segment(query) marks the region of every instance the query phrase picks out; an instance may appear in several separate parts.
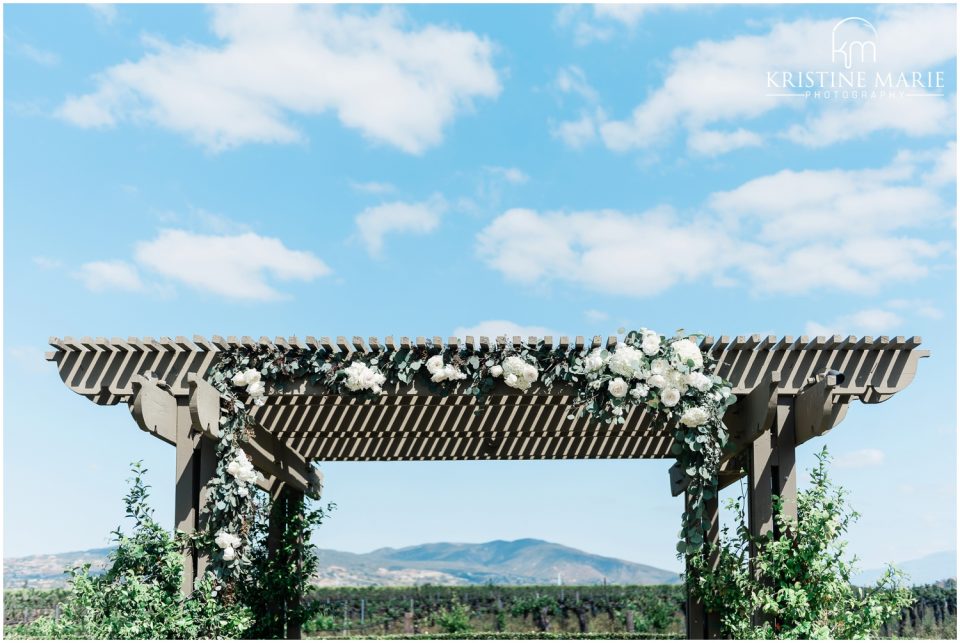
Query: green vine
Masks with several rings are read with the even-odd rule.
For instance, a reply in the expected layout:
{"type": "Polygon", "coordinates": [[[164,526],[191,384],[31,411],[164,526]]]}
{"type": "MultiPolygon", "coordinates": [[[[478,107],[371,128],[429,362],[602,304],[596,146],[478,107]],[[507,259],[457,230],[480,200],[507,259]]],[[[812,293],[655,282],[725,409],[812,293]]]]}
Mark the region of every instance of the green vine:
{"type": "Polygon", "coordinates": [[[528,391],[547,393],[562,383],[575,391],[572,413],[620,425],[636,406],[652,411],[655,428],[673,430],[673,453],[689,478],[687,511],[683,515],[678,552],[682,555],[700,552],[708,525],[704,519],[705,502],[717,494],[717,469],[728,436],[721,420],[725,411],[735,400],[729,383],[713,374],[715,364],[695,343],[702,335],[688,335],[679,330],[671,339],[642,328],[627,333],[614,349],[549,345],[543,343],[497,346],[448,346],[427,341],[423,346],[375,346],[368,352],[342,352],[326,346],[279,346],[270,343],[221,351],[206,377],[221,393],[222,407],[216,474],[207,508],[210,515],[208,531],[199,541],[211,553],[214,572],[223,583],[224,600],[232,600],[236,581],[251,564],[249,534],[256,510],[255,473],[242,451],[242,443],[249,439],[251,407],[263,404],[269,392],[305,381],[331,395],[373,397],[414,384],[442,396],[456,391],[476,396],[480,403],[498,386],[504,385],[520,394],[528,391]]]}

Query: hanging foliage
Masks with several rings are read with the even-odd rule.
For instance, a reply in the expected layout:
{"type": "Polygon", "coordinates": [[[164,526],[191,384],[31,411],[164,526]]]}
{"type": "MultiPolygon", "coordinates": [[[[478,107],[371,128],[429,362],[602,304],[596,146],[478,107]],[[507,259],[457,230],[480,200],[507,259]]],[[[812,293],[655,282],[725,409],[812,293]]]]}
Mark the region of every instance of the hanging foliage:
{"type": "Polygon", "coordinates": [[[734,400],[729,383],[713,374],[715,364],[698,348],[699,335],[677,334],[669,338],[644,328],[628,332],[613,350],[554,346],[543,343],[499,346],[451,346],[427,342],[423,346],[377,347],[368,352],[344,352],[324,346],[284,346],[265,344],[222,351],[206,378],[221,392],[222,410],[216,472],[207,506],[210,516],[208,531],[198,539],[211,552],[214,572],[225,582],[226,600],[231,600],[233,583],[251,563],[248,533],[256,510],[253,492],[257,474],[240,448],[249,437],[251,408],[264,404],[269,386],[276,389],[306,382],[330,394],[365,398],[382,395],[385,390],[402,391],[415,382],[426,385],[433,394],[445,395],[454,391],[476,396],[480,404],[500,382],[521,394],[530,391],[544,394],[561,385],[576,392],[570,413],[589,416],[600,422],[622,424],[637,406],[652,414],[655,429],[671,429],[674,438],[673,453],[689,478],[687,511],[683,515],[678,553],[687,554],[701,550],[707,525],[704,519],[704,502],[717,494],[717,471],[727,436],[721,417],[734,400]]]}

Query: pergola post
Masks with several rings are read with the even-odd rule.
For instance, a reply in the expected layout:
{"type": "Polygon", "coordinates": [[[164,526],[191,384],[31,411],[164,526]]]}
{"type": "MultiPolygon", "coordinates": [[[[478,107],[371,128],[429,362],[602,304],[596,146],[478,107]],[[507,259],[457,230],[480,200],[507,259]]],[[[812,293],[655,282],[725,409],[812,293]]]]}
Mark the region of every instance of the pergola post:
{"type": "MultiPolygon", "coordinates": [[[[193,431],[189,405],[185,399],[176,398],[176,477],[175,500],[175,528],[189,535],[204,529],[208,516],[203,510],[209,489],[208,484],[215,474],[216,462],[215,454],[216,446],[212,440],[193,431]]],[[[189,595],[193,592],[195,580],[204,573],[209,562],[207,555],[192,547],[184,555],[183,579],[181,588],[184,595],[189,595]]]]}
{"type": "MultiPolygon", "coordinates": [[[[707,611],[702,600],[691,593],[689,589],[689,582],[696,582],[693,578],[695,573],[688,561],[686,571],[688,578],[688,583],[686,607],[687,623],[687,638],[696,640],[701,639],[716,639],[720,637],[720,620],[718,612],[707,611]]],[[[719,560],[719,553],[716,547],[719,541],[719,500],[715,497],[705,502],[705,511],[704,516],[710,523],[710,528],[706,535],[704,546],[708,551],[707,563],[710,569],[715,569],[719,560]]],[[[685,505],[688,511],[690,507],[689,494],[685,493],[685,505]]]]}
{"type": "MultiPolygon", "coordinates": [[[[287,559],[290,550],[284,551],[290,543],[285,543],[285,535],[290,519],[303,509],[304,493],[288,485],[284,485],[274,496],[270,513],[267,544],[269,560],[279,569],[285,569],[292,565],[296,566],[299,573],[302,561],[298,559],[293,561],[287,559]]],[[[290,613],[302,601],[302,596],[298,593],[287,597],[276,608],[278,618],[275,621],[277,630],[275,634],[278,638],[295,639],[302,639],[302,622],[290,613]]],[[[298,544],[302,544],[302,534],[297,534],[298,544]]]]}

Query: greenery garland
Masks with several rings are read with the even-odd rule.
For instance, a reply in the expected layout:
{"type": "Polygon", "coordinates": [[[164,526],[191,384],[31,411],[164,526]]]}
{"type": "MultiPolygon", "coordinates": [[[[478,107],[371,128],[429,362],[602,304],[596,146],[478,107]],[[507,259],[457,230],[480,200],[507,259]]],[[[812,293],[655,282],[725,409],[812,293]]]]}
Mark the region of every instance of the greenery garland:
{"type": "Polygon", "coordinates": [[[575,390],[574,411],[602,422],[623,424],[630,411],[639,406],[652,411],[655,428],[673,427],[673,453],[689,478],[687,510],[683,514],[678,551],[680,555],[701,551],[709,524],[704,518],[705,502],[717,494],[717,473],[727,434],[721,418],[735,400],[728,382],[713,374],[715,363],[696,344],[703,335],[688,335],[679,330],[671,339],[644,328],[627,333],[614,349],[562,347],[543,343],[487,347],[468,345],[452,347],[427,341],[425,346],[375,347],[369,352],[343,352],[324,346],[311,347],[264,344],[221,351],[206,377],[221,393],[222,409],[216,471],[206,509],[209,513],[207,532],[198,536],[197,542],[211,554],[213,571],[223,582],[223,599],[233,601],[235,583],[251,564],[248,534],[256,511],[255,472],[240,446],[250,435],[252,406],[264,404],[267,383],[279,388],[306,381],[330,393],[344,396],[377,397],[387,388],[422,382],[441,396],[456,391],[476,396],[481,402],[500,382],[520,393],[532,389],[545,394],[561,383],[575,390]]]}

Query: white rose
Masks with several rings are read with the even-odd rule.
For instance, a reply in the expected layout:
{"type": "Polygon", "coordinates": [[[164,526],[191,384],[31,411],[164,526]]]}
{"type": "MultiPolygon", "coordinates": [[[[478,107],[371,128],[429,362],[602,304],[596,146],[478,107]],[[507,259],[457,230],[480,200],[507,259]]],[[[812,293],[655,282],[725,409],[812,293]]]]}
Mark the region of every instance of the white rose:
{"type": "Polygon", "coordinates": [[[650,376],[647,380],[648,385],[658,388],[664,388],[667,383],[665,376],[661,374],[655,374],[650,376]]]}
{"type": "Polygon", "coordinates": [[[244,375],[245,376],[245,380],[248,385],[253,383],[260,382],[261,378],[261,374],[259,370],[253,369],[251,368],[246,371],[244,375]]]}
{"type": "Polygon", "coordinates": [[[695,343],[688,339],[675,340],[671,345],[675,355],[679,359],[680,363],[686,365],[691,361],[693,362],[693,367],[698,369],[703,367],[703,357],[699,348],[695,343]]]}
{"type": "Polygon", "coordinates": [[[710,416],[709,412],[705,409],[701,407],[693,407],[686,410],[682,415],[680,421],[683,424],[688,427],[696,427],[705,423],[709,420],[710,416]]]}
{"type": "Polygon", "coordinates": [[[265,395],[265,387],[264,382],[256,381],[249,384],[246,390],[249,395],[254,398],[259,398],[265,395]]]}
{"type": "Polygon", "coordinates": [[[243,387],[247,385],[246,376],[246,372],[237,372],[233,377],[231,381],[234,387],[243,387]]]}
{"type": "Polygon", "coordinates": [[[651,361],[650,368],[650,372],[655,375],[665,375],[669,368],[669,363],[664,358],[658,358],[651,361]]]}
{"type": "Polygon", "coordinates": [[[662,403],[668,408],[676,405],[679,401],[681,396],[680,391],[674,388],[667,388],[662,392],[661,399],[662,403]]]}
{"type": "Polygon", "coordinates": [[[526,364],[523,369],[523,379],[529,382],[535,382],[538,378],[538,371],[536,367],[531,364],[526,364]]]}
{"type": "Polygon", "coordinates": [[[659,334],[652,331],[644,331],[642,337],[641,349],[648,357],[656,354],[660,351],[661,341],[659,334]]]}
{"type": "Polygon", "coordinates": [[[629,388],[629,384],[621,378],[617,377],[608,383],[608,390],[613,397],[618,398],[622,398],[627,395],[629,388]]]}
{"type": "Polygon", "coordinates": [[[637,384],[630,392],[635,399],[639,399],[645,397],[649,392],[649,388],[642,384],[637,384]]]}
{"type": "Polygon", "coordinates": [[[683,395],[687,391],[689,386],[687,382],[686,374],[676,370],[670,370],[665,376],[669,387],[678,389],[683,395]]]}
{"type": "Polygon", "coordinates": [[[499,365],[495,365],[490,368],[490,375],[495,378],[500,378],[503,374],[503,367],[499,365]]]}
{"type": "Polygon", "coordinates": [[[606,362],[606,360],[601,356],[602,351],[599,347],[587,355],[584,361],[584,366],[587,371],[596,371],[602,369],[606,362]]]}
{"type": "Polygon", "coordinates": [[[241,497],[247,497],[249,494],[248,489],[246,486],[242,486],[237,490],[237,494],[241,497]]]}
{"type": "Polygon", "coordinates": [[[516,374],[512,373],[508,373],[504,379],[505,383],[510,386],[516,386],[519,379],[516,374]]]}
{"type": "Polygon", "coordinates": [[[227,532],[219,532],[215,539],[215,543],[222,549],[239,546],[240,542],[239,538],[227,532]]]}
{"type": "Polygon", "coordinates": [[[687,384],[692,387],[701,392],[706,392],[711,388],[712,384],[711,378],[699,372],[692,372],[687,374],[686,379],[687,384]]]}
{"type": "Polygon", "coordinates": [[[434,355],[427,360],[426,365],[428,371],[431,375],[435,375],[444,368],[444,361],[442,355],[434,355]]]}
{"type": "Polygon", "coordinates": [[[233,547],[228,547],[224,548],[223,555],[223,559],[229,561],[235,559],[235,551],[233,547]]]}

